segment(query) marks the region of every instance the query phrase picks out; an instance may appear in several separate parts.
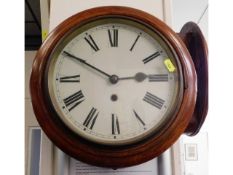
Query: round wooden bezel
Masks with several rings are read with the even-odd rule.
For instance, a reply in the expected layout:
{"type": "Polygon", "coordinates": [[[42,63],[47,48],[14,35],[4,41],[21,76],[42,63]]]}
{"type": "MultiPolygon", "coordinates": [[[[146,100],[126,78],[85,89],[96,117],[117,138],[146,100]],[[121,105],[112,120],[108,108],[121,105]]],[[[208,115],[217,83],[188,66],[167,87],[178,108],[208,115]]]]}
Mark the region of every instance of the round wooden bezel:
{"type": "Polygon", "coordinates": [[[94,165],[115,168],[130,166],[142,163],[150,160],[153,158],[158,156],[172,145],[186,129],[191,119],[195,107],[196,99],[197,82],[195,69],[189,53],[183,42],[176,33],[173,32],[168,26],[158,19],[153,16],[142,11],[127,7],[111,6],[90,9],[77,14],[67,19],[52,31],[38,51],[33,64],[30,82],[30,86],[31,98],[34,112],[39,123],[43,130],[56,146],[57,146],[67,154],[84,162],[94,165]],[[180,108],[174,119],[167,128],[162,128],[156,136],[138,143],[130,145],[116,147],[99,145],[83,139],[69,130],[61,120],[56,117],[56,113],[50,105],[47,99],[47,95],[45,88],[45,77],[44,77],[48,60],[53,49],[61,38],[71,29],[76,26],[84,24],[89,21],[102,18],[104,17],[121,17],[135,20],[148,25],[152,28],[156,29],[162,36],[166,38],[166,42],[174,49],[181,63],[184,83],[184,89],[183,96],[180,108]]]}

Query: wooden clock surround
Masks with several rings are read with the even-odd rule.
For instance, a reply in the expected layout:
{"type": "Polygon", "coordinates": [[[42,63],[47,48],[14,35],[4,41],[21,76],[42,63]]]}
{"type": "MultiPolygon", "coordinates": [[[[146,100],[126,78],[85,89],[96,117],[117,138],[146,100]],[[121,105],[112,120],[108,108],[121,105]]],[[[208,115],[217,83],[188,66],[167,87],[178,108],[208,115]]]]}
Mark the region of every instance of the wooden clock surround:
{"type": "Polygon", "coordinates": [[[43,130],[52,141],[56,145],[67,154],[84,162],[94,165],[115,168],[130,166],[142,163],[150,160],[158,156],[167,149],[178,139],[181,134],[186,133],[190,135],[196,134],[200,128],[203,122],[207,112],[208,96],[208,90],[205,82],[208,76],[207,69],[207,47],[201,33],[197,32],[189,38],[193,26],[190,25],[182,30],[179,36],[175,33],[165,24],[153,16],[142,11],[126,7],[112,7],[102,7],[84,11],[69,18],[62,23],[52,31],[37,53],[36,57],[33,64],[32,72],[30,82],[30,89],[33,108],[38,121],[43,130]],[[139,22],[150,26],[160,32],[160,33],[174,49],[180,59],[183,70],[184,82],[184,94],[181,106],[178,113],[172,122],[171,122],[157,133],[149,138],[134,144],[123,146],[106,146],[93,143],[82,138],[70,130],[60,119],[48,99],[48,92],[45,74],[47,64],[53,49],[62,36],[68,32],[74,27],[96,19],[104,18],[105,17],[120,17],[135,20],[139,22]],[[203,68],[198,67],[203,62],[199,58],[201,54],[204,61],[203,68]],[[199,81],[203,71],[205,71],[204,78],[199,81]],[[200,40],[194,40],[201,34],[200,40]],[[200,116],[199,111],[204,111],[200,116]],[[204,101],[201,99],[204,93],[204,101]],[[198,49],[202,49],[202,51],[195,51],[198,49]],[[194,61],[191,60],[194,56],[194,61]]]}
{"type": "Polygon", "coordinates": [[[205,120],[208,110],[208,48],[206,42],[202,33],[198,25],[192,22],[187,22],[182,28],[179,34],[178,34],[182,39],[188,49],[193,61],[197,75],[198,80],[197,85],[197,98],[195,108],[192,119],[191,120],[188,126],[184,132],[188,135],[193,136],[197,134],[201,128],[201,127],[205,120]]]}

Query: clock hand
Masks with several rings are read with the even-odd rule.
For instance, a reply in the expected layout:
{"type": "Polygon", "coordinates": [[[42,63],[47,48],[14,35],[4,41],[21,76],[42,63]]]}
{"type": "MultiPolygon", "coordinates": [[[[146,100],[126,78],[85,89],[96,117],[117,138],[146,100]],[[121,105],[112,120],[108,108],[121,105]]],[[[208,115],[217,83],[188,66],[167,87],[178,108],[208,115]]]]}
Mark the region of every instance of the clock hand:
{"type": "Polygon", "coordinates": [[[133,79],[137,81],[137,82],[141,82],[145,80],[145,79],[149,76],[141,72],[139,72],[134,75],[136,76],[128,77],[121,77],[117,79],[120,80],[124,80],[133,79]]]}
{"type": "Polygon", "coordinates": [[[112,76],[103,71],[99,69],[88,63],[84,60],[75,56],[71,54],[66,51],[63,51],[63,53],[64,55],[72,58],[79,61],[80,62],[88,66],[89,67],[90,67],[95,70],[103,74],[109,78],[112,76]]]}

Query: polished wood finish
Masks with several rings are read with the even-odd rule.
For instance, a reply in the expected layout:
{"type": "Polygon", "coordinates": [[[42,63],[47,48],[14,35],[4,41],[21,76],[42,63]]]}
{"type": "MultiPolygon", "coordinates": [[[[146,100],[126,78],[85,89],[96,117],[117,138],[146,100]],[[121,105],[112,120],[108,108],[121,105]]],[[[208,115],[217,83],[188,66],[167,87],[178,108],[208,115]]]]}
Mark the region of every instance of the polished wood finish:
{"type": "Polygon", "coordinates": [[[182,28],[179,34],[180,38],[181,37],[190,53],[196,69],[198,83],[197,84],[197,99],[194,112],[191,120],[188,126],[185,131],[186,134],[192,136],[196,135],[199,131],[206,118],[208,109],[208,50],[206,42],[202,33],[198,25],[192,22],[187,22],[182,28]]]}
{"type": "Polygon", "coordinates": [[[142,11],[126,7],[101,7],[84,11],[69,18],[62,23],[51,32],[39,50],[34,61],[32,71],[30,82],[30,89],[33,108],[38,121],[43,130],[52,141],[62,150],[69,155],[82,161],[93,165],[116,168],[130,166],[142,163],[150,160],[153,158],[158,156],[172,145],[186,129],[192,117],[192,116],[196,102],[197,80],[194,65],[190,55],[186,47],[178,35],[171,30],[168,26],[158,19],[153,16],[142,11]],[[105,146],[92,143],[75,134],[68,128],[64,124],[59,118],[50,103],[48,99],[45,74],[47,65],[49,61],[50,55],[53,49],[62,36],[68,32],[73,28],[93,20],[107,17],[120,17],[135,20],[141,23],[146,24],[157,30],[162,35],[175,51],[179,58],[183,69],[184,83],[184,94],[179,111],[170,124],[163,128],[155,135],[141,142],[135,144],[124,146],[105,146]]]}

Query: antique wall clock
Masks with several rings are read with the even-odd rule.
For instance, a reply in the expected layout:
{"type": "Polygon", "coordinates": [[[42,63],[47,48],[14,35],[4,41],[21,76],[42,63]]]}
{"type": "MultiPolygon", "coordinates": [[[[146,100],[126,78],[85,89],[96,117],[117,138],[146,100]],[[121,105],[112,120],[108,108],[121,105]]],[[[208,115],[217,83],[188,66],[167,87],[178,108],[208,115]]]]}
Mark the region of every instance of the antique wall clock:
{"type": "Polygon", "coordinates": [[[34,112],[41,127],[51,140],[61,149],[69,155],[87,163],[95,165],[116,168],[139,164],[149,160],[159,155],[173,144],[181,134],[195,135],[199,130],[205,118],[207,111],[208,94],[207,53],[207,47],[204,39],[198,27],[193,23],[186,24],[179,34],[174,33],[168,26],[153,16],[142,11],[126,7],[109,6],[90,9],[77,14],[67,19],[51,32],[37,53],[33,66],[30,83],[30,88],[34,112]]]}

